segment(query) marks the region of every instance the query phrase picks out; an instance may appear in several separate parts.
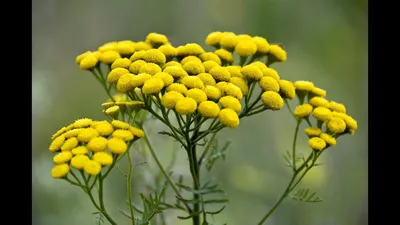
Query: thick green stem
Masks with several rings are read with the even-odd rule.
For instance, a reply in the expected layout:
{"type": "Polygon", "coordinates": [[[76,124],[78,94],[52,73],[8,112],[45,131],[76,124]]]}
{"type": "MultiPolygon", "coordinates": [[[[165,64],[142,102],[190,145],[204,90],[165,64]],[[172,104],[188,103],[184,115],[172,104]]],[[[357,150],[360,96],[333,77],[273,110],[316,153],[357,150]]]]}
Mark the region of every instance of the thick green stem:
{"type": "Polygon", "coordinates": [[[294,138],[292,148],[292,158],[293,170],[296,171],[296,146],[298,133],[302,120],[303,119],[298,119],[297,122],[295,130],[294,138]]]}
{"type": "Polygon", "coordinates": [[[133,207],[132,202],[132,171],[133,167],[130,155],[129,149],[128,148],[127,156],[128,160],[129,168],[127,176],[127,189],[128,201],[131,217],[132,225],[135,225],[135,219],[133,207]]]}

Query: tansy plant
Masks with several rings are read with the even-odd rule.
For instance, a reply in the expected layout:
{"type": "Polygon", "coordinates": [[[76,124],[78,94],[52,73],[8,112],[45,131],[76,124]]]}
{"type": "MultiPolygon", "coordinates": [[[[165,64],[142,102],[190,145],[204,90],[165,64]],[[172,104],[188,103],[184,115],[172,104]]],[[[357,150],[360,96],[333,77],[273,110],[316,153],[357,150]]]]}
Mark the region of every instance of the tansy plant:
{"type": "Polygon", "coordinates": [[[207,51],[194,42],[174,47],[165,35],[154,33],[148,34],[144,41],[135,42],[128,40],[106,43],[94,51],[88,51],[76,57],[76,62],[82,70],[91,72],[104,89],[110,99],[101,106],[108,119],[98,121],[87,118],[82,118],[62,128],[53,135],[49,150],[55,154],[53,158],[54,166],[51,172],[52,177],[62,179],[82,189],[89,197],[102,221],[106,220],[111,224],[122,224],[113,219],[103,200],[104,188],[103,183],[113,168],[117,168],[121,159],[126,158],[129,164],[128,173],[123,173],[127,182],[127,207],[118,210],[130,220],[132,225],[155,224],[165,224],[163,213],[168,209],[181,211],[178,218],[184,220],[191,220],[193,225],[204,225],[211,224],[210,217],[223,211],[228,200],[215,182],[201,180],[200,172],[203,168],[210,171],[217,160],[224,157],[229,143],[218,148],[216,134],[224,128],[237,128],[242,120],[250,116],[264,112],[280,111],[286,104],[296,123],[292,149],[285,154],[285,158],[293,173],[290,181],[283,193],[274,206],[257,221],[249,221],[249,224],[263,224],[286,197],[305,202],[318,202],[323,200],[308,189],[302,188],[295,190],[302,179],[311,169],[319,165],[316,159],[329,148],[335,146],[338,138],[347,134],[353,134],[357,129],[357,121],[347,114],[344,104],[326,99],[326,91],[316,86],[311,81],[289,81],[281,78],[277,71],[272,68],[273,63],[286,62],[287,56],[282,45],[270,43],[263,37],[227,32],[211,32],[204,41],[213,50],[207,51]],[[160,135],[166,135],[178,142],[188,158],[188,169],[191,175],[192,181],[187,183],[181,176],[178,180],[171,176],[171,169],[165,168],[161,164],[145,130],[149,121],[154,119],[165,125],[166,129],[159,132],[160,135]],[[142,201],[140,206],[134,202],[131,188],[133,164],[131,156],[131,146],[136,141],[144,143],[137,148],[145,146],[162,174],[162,182],[148,194],[139,194],[142,201]],[[302,122],[308,125],[303,134],[309,137],[308,143],[310,150],[307,157],[296,152],[296,142],[302,122]],[[222,205],[216,210],[211,210],[209,204],[222,205]],[[170,188],[172,199],[166,196],[166,188],[170,188]],[[295,104],[293,111],[290,103],[295,104]]]}

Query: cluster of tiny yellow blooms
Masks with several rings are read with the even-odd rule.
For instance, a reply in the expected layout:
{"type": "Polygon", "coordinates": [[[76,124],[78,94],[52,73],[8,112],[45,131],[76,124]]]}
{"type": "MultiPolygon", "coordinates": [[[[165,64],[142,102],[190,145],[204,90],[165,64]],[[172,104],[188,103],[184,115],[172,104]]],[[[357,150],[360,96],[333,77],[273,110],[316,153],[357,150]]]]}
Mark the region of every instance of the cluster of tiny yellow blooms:
{"type": "Polygon", "coordinates": [[[135,141],[140,138],[144,137],[144,132],[140,129],[131,126],[127,123],[115,119],[111,123],[107,121],[97,121],[87,118],[82,118],[69,125],[58,130],[52,137],[52,142],[48,149],[55,154],[53,158],[54,167],[51,172],[52,178],[64,178],[72,169],[80,170],[92,176],[98,175],[101,171],[103,167],[110,166],[118,156],[124,153],[128,150],[129,143],[135,141]]]}
{"type": "Polygon", "coordinates": [[[307,119],[314,118],[317,122],[317,127],[309,127],[304,130],[305,134],[309,137],[308,145],[315,150],[321,151],[330,146],[336,146],[336,138],[347,133],[351,135],[357,130],[358,126],[357,122],[354,118],[347,114],[346,108],[344,104],[333,101],[326,98],[326,91],[315,86],[313,82],[307,81],[296,81],[294,84],[297,96],[302,97],[307,97],[305,101],[294,110],[294,115],[299,119],[307,119]]]}

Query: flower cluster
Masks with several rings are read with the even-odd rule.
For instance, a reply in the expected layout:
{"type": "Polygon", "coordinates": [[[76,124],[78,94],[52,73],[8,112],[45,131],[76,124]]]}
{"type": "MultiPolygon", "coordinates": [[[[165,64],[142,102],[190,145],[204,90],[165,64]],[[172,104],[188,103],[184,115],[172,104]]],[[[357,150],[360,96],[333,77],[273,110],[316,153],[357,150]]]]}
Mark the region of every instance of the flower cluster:
{"type": "Polygon", "coordinates": [[[130,144],[140,138],[144,137],[144,132],[140,129],[131,126],[127,123],[115,119],[111,123],[107,121],[96,121],[86,118],[82,118],[67,126],[62,128],[52,136],[52,142],[49,147],[50,152],[56,153],[53,159],[55,165],[51,172],[52,177],[57,178],[63,178],[70,172],[71,168],[83,171],[90,175],[95,176],[101,172],[102,168],[113,164],[117,158],[128,150],[130,144]]]}

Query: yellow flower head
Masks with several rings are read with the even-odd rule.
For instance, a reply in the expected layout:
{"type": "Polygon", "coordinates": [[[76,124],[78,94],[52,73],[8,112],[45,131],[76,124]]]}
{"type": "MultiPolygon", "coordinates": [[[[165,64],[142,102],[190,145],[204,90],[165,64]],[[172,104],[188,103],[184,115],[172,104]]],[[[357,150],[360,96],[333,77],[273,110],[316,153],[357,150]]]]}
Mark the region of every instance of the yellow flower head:
{"type": "Polygon", "coordinates": [[[120,68],[130,69],[129,68],[130,66],[132,62],[131,63],[130,59],[126,58],[119,58],[113,62],[111,66],[111,69],[120,68]]]}
{"type": "Polygon", "coordinates": [[[171,60],[172,58],[177,56],[177,49],[171,45],[169,44],[165,44],[167,45],[163,45],[158,48],[158,50],[162,52],[166,57],[167,61],[171,60]]]}
{"type": "Polygon", "coordinates": [[[235,77],[244,78],[244,77],[241,72],[241,66],[227,66],[226,69],[230,72],[231,76],[231,77],[235,77]]]}
{"type": "Polygon", "coordinates": [[[113,158],[109,153],[103,152],[97,152],[92,156],[92,160],[97,162],[98,163],[103,166],[110,166],[113,162],[113,158]]]}
{"type": "Polygon", "coordinates": [[[224,32],[222,35],[222,36],[219,43],[222,47],[229,51],[233,51],[239,40],[237,36],[234,33],[230,32],[224,32]]]}
{"type": "Polygon", "coordinates": [[[346,108],[343,104],[335,102],[336,101],[331,101],[327,107],[328,108],[333,111],[342,113],[346,113],[346,108]]]}
{"type": "Polygon", "coordinates": [[[228,84],[229,83],[224,81],[220,81],[216,83],[215,87],[216,87],[220,90],[222,95],[225,95],[225,88],[228,84]]]}
{"type": "Polygon", "coordinates": [[[300,118],[305,118],[310,117],[308,116],[312,113],[313,109],[313,106],[309,104],[304,104],[297,106],[293,113],[295,117],[300,118]]]}
{"type": "Polygon", "coordinates": [[[188,74],[182,67],[176,66],[169,66],[167,67],[162,71],[167,73],[169,74],[175,78],[179,78],[183,77],[188,76],[188,74]]]}
{"type": "Polygon", "coordinates": [[[88,153],[89,151],[87,147],[85,146],[79,146],[77,147],[72,149],[71,152],[74,155],[83,155],[88,153]]]}
{"type": "Polygon", "coordinates": [[[250,56],[256,53],[257,51],[257,45],[251,40],[239,40],[235,47],[235,51],[238,55],[248,57],[246,56],[250,56]]]}
{"type": "Polygon", "coordinates": [[[49,147],[49,149],[51,152],[55,152],[59,150],[64,143],[66,138],[64,137],[66,136],[63,135],[59,136],[53,140],[49,147]]]}
{"type": "Polygon", "coordinates": [[[310,138],[312,137],[316,137],[320,136],[322,132],[321,129],[312,127],[308,127],[310,128],[306,128],[304,131],[306,135],[310,138]]]}
{"type": "Polygon", "coordinates": [[[51,139],[53,140],[58,137],[62,134],[63,134],[67,131],[69,130],[65,127],[62,127],[62,128],[57,131],[57,132],[52,135],[51,139]]]}
{"type": "Polygon", "coordinates": [[[146,52],[146,50],[139,50],[141,51],[137,51],[133,53],[133,54],[130,58],[131,61],[134,62],[140,60],[142,60],[144,55],[146,52]]]}
{"type": "Polygon", "coordinates": [[[149,33],[146,37],[145,41],[150,44],[154,47],[157,47],[163,45],[168,44],[168,39],[165,35],[153,32],[154,33],[149,33]]]}
{"type": "Polygon", "coordinates": [[[221,65],[221,60],[218,55],[212,52],[206,52],[202,54],[198,57],[203,61],[201,62],[212,61],[218,64],[219,65],[221,65]]]}
{"type": "Polygon", "coordinates": [[[119,58],[121,58],[121,56],[118,52],[114,50],[109,50],[111,51],[106,51],[101,53],[99,58],[100,62],[106,64],[110,65],[119,58]]]}
{"type": "Polygon", "coordinates": [[[309,139],[308,143],[309,147],[313,149],[313,150],[317,150],[321,151],[326,147],[326,143],[322,138],[318,137],[313,137],[309,139]]]}
{"type": "Polygon", "coordinates": [[[315,96],[321,97],[325,97],[326,95],[326,90],[320,89],[322,88],[315,87],[311,90],[311,94],[315,96]]]}
{"type": "Polygon", "coordinates": [[[153,78],[157,78],[163,81],[164,85],[164,87],[166,87],[170,85],[174,82],[174,78],[169,74],[164,72],[160,72],[153,75],[153,78]]]}
{"type": "Polygon", "coordinates": [[[96,123],[95,129],[99,134],[99,135],[103,136],[107,136],[111,135],[111,134],[114,130],[113,126],[107,121],[102,121],[97,124],[96,123]]]}
{"type": "Polygon", "coordinates": [[[230,78],[229,83],[231,83],[238,87],[239,87],[240,91],[242,92],[242,95],[247,95],[249,87],[248,86],[246,82],[243,78],[237,77],[231,77],[231,80],[230,78]]]}
{"type": "Polygon", "coordinates": [[[203,89],[205,85],[210,85],[214,86],[216,83],[215,79],[213,78],[211,74],[207,73],[201,73],[196,76],[202,81],[202,82],[204,86],[203,85],[203,89]]]}
{"type": "Polygon", "coordinates": [[[143,138],[145,135],[144,131],[138,128],[130,126],[129,129],[129,130],[134,136],[134,138],[143,138]]]}
{"type": "Polygon", "coordinates": [[[81,54],[76,57],[76,63],[79,65],[83,58],[84,58],[92,53],[91,51],[87,51],[81,54]]]}
{"type": "MultiPolygon", "coordinates": [[[[61,151],[69,151],[76,147],[76,145],[77,147],[79,142],[77,138],[74,137],[67,139],[61,147],[61,151]]],[[[88,129],[90,128],[85,128],[88,129]]]]}
{"type": "Polygon", "coordinates": [[[118,120],[113,120],[111,123],[115,129],[127,129],[125,130],[129,129],[130,125],[128,123],[118,120]]]}
{"type": "Polygon", "coordinates": [[[133,41],[129,40],[123,40],[125,41],[121,41],[117,42],[116,46],[114,50],[116,50],[120,55],[127,56],[132,55],[135,51],[135,43],[133,41]]]}
{"type": "Polygon", "coordinates": [[[175,108],[176,112],[177,112],[182,115],[187,115],[192,113],[196,111],[197,107],[197,103],[195,99],[188,97],[184,97],[186,98],[179,99],[176,103],[175,108]]]}
{"type": "Polygon", "coordinates": [[[181,67],[182,69],[182,64],[176,61],[171,61],[167,62],[166,64],[164,64],[162,68],[163,70],[168,67],[173,66],[181,67]]]}
{"type": "Polygon", "coordinates": [[[184,97],[180,92],[174,91],[169,91],[163,95],[161,99],[161,103],[165,108],[170,109],[174,109],[177,101],[184,98],[184,97]]]}
{"type": "Polygon", "coordinates": [[[221,64],[222,62],[227,63],[233,63],[234,60],[233,55],[233,54],[225,49],[217,49],[219,50],[215,50],[214,52],[221,60],[221,64]]]}
{"type": "Polygon", "coordinates": [[[140,69],[143,65],[147,64],[146,61],[140,59],[138,60],[137,60],[131,63],[131,65],[129,67],[129,71],[133,74],[139,74],[140,69]]]}
{"type": "Polygon", "coordinates": [[[188,62],[191,61],[195,61],[201,63],[202,63],[201,59],[195,56],[190,55],[185,57],[180,61],[182,62],[180,62],[182,66],[188,62]]]}
{"type": "Polygon", "coordinates": [[[212,100],[217,101],[221,98],[222,94],[220,89],[214,86],[208,85],[206,85],[204,89],[205,94],[206,92],[207,98],[212,100]]]}
{"type": "Polygon", "coordinates": [[[268,76],[265,76],[261,78],[258,83],[263,91],[273,91],[278,93],[280,89],[280,87],[278,81],[273,78],[268,76]]]}
{"type": "Polygon", "coordinates": [[[218,47],[221,39],[223,35],[223,33],[219,31],[214,31],[216,32],[212,32],[208,34],[205,40],[206,45],[217,47],[218,47]]]}
{"type": "Polygon", "coordinates": [[[206,73],[208,73],[211,69],[215,67],[219,67],[220,65],[214,61],[209,60],[207,61],[206,61],[202,63],[204,67],[206,73]]]}
{"type": "Polygon", "coordinates": [[[219,117],[220,122],[224,125],[231,128],[235,128],[239,125],[240,121],[237,113],[233,110],[229,108],[225,108],[225,109],[220,110],[219,117]]]}
{"type": "Polygon", "coordinates": [[[110,152],[114,153],[115,154],[122,154],[126,152],[128,147],[126,143],[122,139],[116,138],[110,138],[108,141],[107,146],[110,152]]]}
{"type": "Polygon", "coordinates": [[[140,74],[133,76],[132,85],[133,88],[142,87],[146,81],[152,78],[153,77],[149,74],[145,73],[140,73],[140,74]]]}
{"type": "Polygon", "coordinates": [[[219,106],[215,102],[209,101],[205,101],[201,103],[200,103],[198,107],[198,111],[200,114],[202,116],[206,118],[214,118],[218,117],[220,110],[219,106]]]}
{"type": "Polygon", "coordinates": [[[93,120],[88,118],[81,118],[83,119],[79,119],[74,122],[73,125],[74,128],[83,128],[91,126],[93,124],[93,120]]]}
{"type": "Polygon", "coordinates": [[[166,61],[166,56],[160,50],[156,49],[150,49],[149,51],[148,49],[142,57],[143,60],[149,63],[152,63],[160,65],[164,64],[166,61]]]}
{"type": "Polygon", "coordinates": [[[160,93],[160,92],[164,86],[164,82],[161,79],[157,78],[152,78],[148,80],[144,83],[144,84],[142,88],[142,93],[145,94],[150,95],[154,95],[160,93]]]}
{"type": "Polygon", "coordinates": [[[219,66],[217,67],[213,67],[209,72],[216,81],[229,81],[231,77],[231,76],[228,70],[224,67],[219,66]]]}
{"type": "Polygon", "coordinates": [[[87,160],[89,161],[85,161],[87,162],[85,163],[83,168],[86,173],[93,176],[97,176],[101,171],[101,167],[100,163],[97,162],[93,160],[87,160]]]}
{"type": "Polygon", "coordinates": [[[70,161],[72,157],[72,153],[69,151],[65,151],[61,152],[57,154],[53,157],[53,160],[54,164],[61,164],[66,163],[70,161]]]}
{"type": "Polygon", "coordinates": [[[135,77],[134,75],[130,73],[127,73],[123,75],[118,79],[116,87],[119,92],[126,93],[133,91],[135,87],[133,84],[134,79],[135,77]]]}
{"type": "Polygon", "coordinates": [[[246,40],[252,40],[252,36],[251,36],[247,34],[240,34],[238,35],[237,36],[237,37],[239,41],[246,40]]]}
{"type": "Polygon", "coordinates": [[[178,51],[177,55],[181,57],[189,56],[190,55],[197,56],[205,52],[203,48],[199,45],[195,43],[189,43],[177,49],[178,51]]]}
{"type": "Polygon", "coordinates": [[[282,49],[279,45],[269,45],[269,50],[268,54],[269,54],[275,57],[278,61],[283,62],[285,62],[287,59],[287,55],[286,51],[282,49]]]}
{"type": "Polygon", "coordinates": [[[146,73],[152,75],[153,75],[159,72],[162,72],[162,70],[157,64],[153,63],[146,63],[145,65],[141,66],[139,70],[139,74],[142,73],[146,73]]]}
{"type": "Polygon", "coordinates": [[[219,103],[221,104],[222,108],[229,108],[233,110],[237,113],[239,113],[241,110],[241,105],[240,101],[236,98],[231,96],[225,96],[219,99],[219,103]]]}
{"type": "Polygon", "coordinates": [[[83,128],[85,129],[81,129],[77,137],[77,139],[81,142],[88,142],[94,138],[99,136],[99,133],[93,128],[83,128]]]}
{"type": "Polygon", "coordinates": [[[326,121],[330,120],[332,117],[332,112],[328,108],[322,107],[317,107],[313,110],[312,114],[317,120],[325,122],[326,121]]]}
{"type": "Polygon", "coordinates": [[[91,160],[90,159],[87,155],[77,155],[72,158],[70,163],[73,168],[80,170],[82,170],[87,161],[91,160]]]}
{"type": "Polygon", "coordinates": [[[112,134],[112,137],[122,139],[124,141],[128,141],[133,140],[134,136],[133,135],[130,131],[121,129],[119,129],[115,130],[112,134]]]}
{"type": "Polygon", "coordinates": [[[75,128],[77,129],[73,129],[68,131],[64,134],[65,138],[77,137],[78,133],[79,135],[80,129],[81,128],[75,128]]]}
{"type": "Polygon", "coordinates": [[[263,76],[263,74],[261,70],[258,66],[254,65],[249,65],[242,67],[241,72],[243,75],[245,77],[250,80],[256,80],[256,81],[260,80],[263,76]]]}
{"type": "Polygon", "coordinates": [[[106,150],[107,146],[107,139],[103,137],[95,137],[91,139],[87,145],[88,150],[95,152],[102,151],[106,150]]]}
{"type": "Polygon", "coordinates": [[[350,116],[348,115],[346,115],[346,118],[345,116],[344,120],[348,129],[352,130],[353,132],[358,129],[358,125],[356,120],[350,116]]]}
{"type": "Polygon", "coordinates": [[[113,41],[114,42],[109,42],[104,44],[98,48],[98,51],[103,52],[107,51],[116,50],[117,46],[117,42],[113,41]]]}
{"type": "Polygon", "coordinates": [[[253,65],[258,67],[260,70],[267,69],[268,68],[265,63],[264,63],[260,61],[256,61],[251,63],[248,65],[253,65]]]}
{"type": "Polygon", "coordinates": [[[273,78],[278,81],[280,80],[280,77],[276,70],[275,70],[272,68],[265,68],[263,69],[262,70],[263,76],[268,76],[273,78]]]}
{"type": "Polygon", "coordinates": [[[193,61],[189,61],[184,64],[182,64],[183,69],[190,75],[196,75],[200,73],[204,73],[205,71],[205,69],[202,63],[203,62],[200,62],[192,60],[193,61]]]}
{"type": "Polygon", "coordinates": [[[286,98],[291,99],[291,100],[295,98],[295,88],[292,82],[285,80],[279,80],[278,82],[280,86],[280,93],[282,97],[282,98],[286,98]]]}
{"type": "MultiPolygon", "coordinates": [[[[139,41],[141,42],[136,42],[134,46],[136,52],[135,53],[139,51],[143,51],[151,49],[153,47],[150,44],[143,41],[139,41]]],[[[131,60],[133,61],[132,58],[131,60]]]]}
{"type": "Polygon", "coordinates": [[[184,95],[185,95],[188,90],[183,84],[176,83],[172,83],[174,84],[169,85],[166,90],[168,92],[175,91],[180,93],[184,95]]]}
{"type": "Polygon", "coordinates": [[[243,96],[243,94],[240,88],[237,86],[231,83],[227,83],[226,85],[223,85],[222,89],[224,94],[230,96],[237,98],[239,100],[241,100],[243,96]]]}
{"type": "Polygon", "coordinates": [[[186,93],[186,97],[187,97],[194,99],[199,105],[202,102],[207,101],[207,96],[205,92],[200,89],[196,88],[195,88],[188,90],[186,93]]]}
{"type": "Polygon", "coordinates": [[[260,55],[264,55],[268,53],[270,49],[270,46],[268,42],[265,38],[257,36],[256,36],[252,39],[255,44],[256,44],[257,48],[257,52],[256,53],[260,55]]]}
{"type": "Polygon", "coordinates": [[[79,63],[80,69],[85,70],[90,70],[96,67],[99,61],[97,57],[96,57],[94,53],[89,53],[91,54],[87,54],[79,63]]]}
{"type": "Polygon", "coordinates": [[[320,136],[320,138],[324,140],[325,141],[327,145],[331,146],[335,146],[336,144],[336,139],[330,135],[326,133],[322,133],[320,136]]]}
{"type": "Polygon", "coordinates": [[[329,104],[329,101],[326,99],[325,98],[316,96],[317,97],[312,97],[309,101],[309,102],[312,106],[317,107],[319,106],[328,108],[329,104]]]}
{"type": "Polygon", "coordinates": [[[62,178],[64,177],[69,173],[70,169],[69,165],[65,163],[64,164],[56,165],[55,165],[51,171],[51,176],[54,178],[62,178]]]}
{"type": "Polygon", "coordinates": [[[195,88],[202,89],[204,88],[204,84],[202,80],[197,76],[186,76],[181,79],[180,82],[181,83],[187,87],[189,89],[195,88]]]}
{"type": "Polygon", "coordinates": [[[296,91],[300,91],[311,92],[314,87],[314,84],[312,82],[308,81],[296,81],[294,82],[294,86],[296,90],[296,91]]]}
{"type": "Polygon", "coordinates": [[[104,111],[105,115],[106,115],[112,118],[117,118],[120,111],[120,107],[116,105],[108,108],[104,111]]]}
{"type": "Polygon", "coordinates": [[[272,91],[267,91],[262,94],[261,99],[265,107],[274,111],[279,110],[283,107],[283,100],[281,96],[277,93],[272,91]]]}

